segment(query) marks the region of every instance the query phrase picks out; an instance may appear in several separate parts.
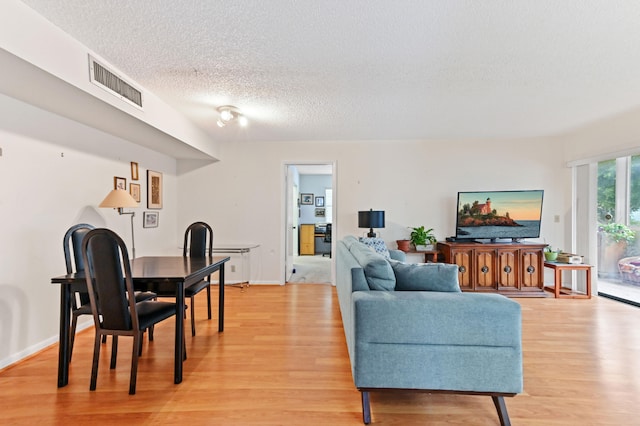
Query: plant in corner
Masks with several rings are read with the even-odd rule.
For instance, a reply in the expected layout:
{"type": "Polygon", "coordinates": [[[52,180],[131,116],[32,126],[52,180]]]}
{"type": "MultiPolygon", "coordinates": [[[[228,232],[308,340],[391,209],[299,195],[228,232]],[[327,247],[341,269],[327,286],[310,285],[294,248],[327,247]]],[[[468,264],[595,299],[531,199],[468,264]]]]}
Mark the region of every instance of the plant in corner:
{"type": "Polygon", "coordinates": [[[411,227],[412,231],[410,235],[410,241],[414,246],[416,250],[427,250],[426,245],[433,245],[437,243],[437,239],[433,234],[433,228],[426,230],[424,226],[418,227],[411,227]]]}
{"type": "Polygon", "coordinates": [[[624,258],[626,253],[628,244],[635,240],[635,232],[625,225],[620,223],[610,223],[598,226],[598,232],[599,236],[598,241],[599,246],[598,267],[598,276],[601,278],[614,278],[619,276],[619,272],[618,263],[620,259],[624,258]]]}

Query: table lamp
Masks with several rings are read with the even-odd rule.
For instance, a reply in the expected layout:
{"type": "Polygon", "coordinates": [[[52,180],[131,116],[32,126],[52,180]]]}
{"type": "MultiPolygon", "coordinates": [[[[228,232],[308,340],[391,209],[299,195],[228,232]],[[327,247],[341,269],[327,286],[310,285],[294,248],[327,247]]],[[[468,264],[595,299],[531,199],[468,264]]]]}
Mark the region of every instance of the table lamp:
{"type": "Polygon", "coordinates": [[[134,228],[133,219],[135,215],[135,212],[124,212],[122,208],[129,207],[138,207],[138,203],[126,190],[120,189],[115,189],[110,192],[100,204],[99,207],[104,208],[113,208],[117,209],[120,215],[131,215],[131,224],[132,246],[132,253],[134,259],[135,257],[135,251],[134,228]]]}
{"type": "Polygon", "coordinates": [[[370,228],[369,232],[367,236],[372,238],[376,238],[376,233],[373,232],[373,228],[385,228],[385,211],[374,211],[371,209],[368,211],[358,211],[358,228],[370,228]]]}

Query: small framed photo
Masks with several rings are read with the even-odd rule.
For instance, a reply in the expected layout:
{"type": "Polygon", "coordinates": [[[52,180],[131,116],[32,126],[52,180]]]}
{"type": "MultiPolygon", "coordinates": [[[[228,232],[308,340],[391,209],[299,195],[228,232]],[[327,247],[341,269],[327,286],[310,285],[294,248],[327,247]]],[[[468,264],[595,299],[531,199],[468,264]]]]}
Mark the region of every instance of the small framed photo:
{"type": "Polygon", "coordinates": [[[138,163],[136,162],[131,162],[131,179],[135,181],[139,180],[139,172],[138,163]]]}
{"type": "Polygon", "coordinates": [[[318,207],[324,207],[324,196],[316,196],[315,199],[315,206],[318,207]]]}
{"type": "Polygon", "coordinates": [[[316,208],[315,211],[315,217],[325,217],[325,208],[316,208]]]}
{"type": "Polygon", "coordinates": [[[126,191],[126,178],[119,177],[115,176],[117,177],[114,177],[114,189],[121,189],[126,191]]]}
{"type": "Polygon", "coordinates": [[[310,193],[302,193],[301,196],[301,204],[304,205],[313,205],[314,201],[314,195],[310,193]]]}
{"type": "Polygon", "coordinates": [[[139,203],[141,199],[140,192],[140,184],[138,184],[130,183],[129,188],[130,195],[135,199],[135,201],[139,203]]]}
{"type": "Polygon", "coordinates": [[[154,228],[158,227],[159,217],[159,212],[144,211],[143,216],[143,228],[154,228]]]}
{"type": "Polygon", "coordinates": [[[147,170],[147,203],[149,209],[161,209],[163,205],[163,177],[162,173],[149,170],[147,170]]]}

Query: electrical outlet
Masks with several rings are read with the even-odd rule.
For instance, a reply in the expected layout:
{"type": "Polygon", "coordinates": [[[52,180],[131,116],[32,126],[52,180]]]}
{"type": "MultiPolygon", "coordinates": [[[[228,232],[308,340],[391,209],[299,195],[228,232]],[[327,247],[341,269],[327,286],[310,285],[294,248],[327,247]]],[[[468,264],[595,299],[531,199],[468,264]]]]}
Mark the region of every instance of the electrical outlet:
{"type": "Polygon", "coordinates": [[[231,272],[236,272],[236,265],[231,265],[231,272]]]}

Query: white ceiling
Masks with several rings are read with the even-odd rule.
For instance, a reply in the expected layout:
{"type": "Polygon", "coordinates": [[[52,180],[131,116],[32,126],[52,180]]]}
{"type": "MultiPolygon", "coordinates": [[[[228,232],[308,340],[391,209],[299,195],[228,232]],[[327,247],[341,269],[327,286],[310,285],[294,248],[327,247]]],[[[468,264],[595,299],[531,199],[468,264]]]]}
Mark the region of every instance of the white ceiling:
{"type": "Polygon", "coordinates": [[[186,2],[171,0],[22,0],[26,4],[97,53],[123,73],[188,116],[217,140],[287,141],[308,140],[511,138],[544,136],[565,132],[588,122],[640,107],[640,0],[598,0],[323,0],[193,0],[186,2]],[[248,128],[217,128],[215,107],[226,104],[238,106],[250,120],[248,128]]]}

